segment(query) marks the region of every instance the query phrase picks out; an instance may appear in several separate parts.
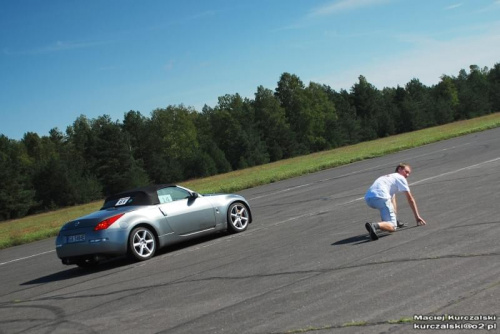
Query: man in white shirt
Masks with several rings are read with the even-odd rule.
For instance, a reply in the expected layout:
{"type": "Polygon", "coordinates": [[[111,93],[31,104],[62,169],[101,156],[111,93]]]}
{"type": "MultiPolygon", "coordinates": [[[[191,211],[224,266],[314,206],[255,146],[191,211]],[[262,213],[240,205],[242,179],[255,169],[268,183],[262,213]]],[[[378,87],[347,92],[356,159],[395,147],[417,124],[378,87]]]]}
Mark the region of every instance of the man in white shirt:
{"type": "Polygon", "coordinates": [[[398,223],[396,215],[397,211],[396,194],[402,192],[404,193],[413,212],[418,226],[427,224],[419,214],[416,202],[410,191],[407,179],[411,172],[411,167],[407,164],[401,163],[396,168],[395,173],[388,174],[377,178],[365,194],[365,201],[369,207],[380,210],[381,222],[375,223],[366,223],[365,226],[372,240],[378,240],[377,230],[381,230],[390,232],[394,232],[398,228],[398,223]]]}

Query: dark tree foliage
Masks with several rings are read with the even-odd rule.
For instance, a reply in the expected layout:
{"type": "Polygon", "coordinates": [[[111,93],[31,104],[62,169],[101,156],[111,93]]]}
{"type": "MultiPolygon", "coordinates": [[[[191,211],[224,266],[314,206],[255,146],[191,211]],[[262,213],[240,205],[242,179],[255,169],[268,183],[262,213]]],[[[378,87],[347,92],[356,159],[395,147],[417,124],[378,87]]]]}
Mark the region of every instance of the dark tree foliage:
{"type": "Polygon", "coordinates": [[[53,128],[46,137],[28,131],[19,142],[0,135],[0,220],[18,218],[28,214],[71,205],[86,203],[109,194],[151,183],[174,183],[189,179],[214,175],[296,156],[447,123],[500,111],[500,63],[491,69],[470,65],[469,71],[461,70],[457,77],[444,75],[438,84],[428,87],[415,78],[402,87],[378,89],[363,76],[348,90],[335,91],[331,87],[311,82],[306,86],[297,75],[286,73],[281,75],[274,91],[261,86],[257,88],[253,99],[243,98],[238,94],[227,94],[219,98],[216,107],[206,106],[199,112],[189,107],[174,105],[156,109],[146,116],[137,111],[131,110],[125,113],[122,121],[113,121],[107,114],[92,120],[81,114],[63,133],[53,128]]]}
{"type": "Polygon", "coordinates": [[[58,129],[53,129],[49,132],[49,136],[40,138],[37,134],[31,133],[27,133],[22,140],[26,148],[27,160],[31,166],[30,183],[34,190],[36,205],[32,205],[30,209],[30,213],[67,206],[84,203],[101,198],[102,194],[102,188],[96,177],[84,169],[84,165],[78,151],[74,150],[68,141],[65,141],[64,135],[58,129]]]}
{"type": "Polygon", "coordinates": [[[200,146],[197,156],[197,160],[194,161],[193,172],[199,177],[214,175],[220,173],[225,173],[232,170],[230,163],[228,161],[224,152],[216,143],[213,136],[213,130],[210,119],[213,112],[214,111],[205,105],[201,114],[197,114],[195,121],[195,125],[197,129],[200,146]]]}
{"type": "Polygon", "coordinates": [[[280,101],[274,96],[272,90],[259,86],[255,94],[255,98],[252,104],[254,112],[254,127],[258,134],[260,140],[264,141],[269,155],[270,161],[275,161],[292,156],[296,145],[295,133],[291,129],[284,108],[280,105],[280,101]]]}
{"type": "Polygon", "coordinates": [[[381,98],[382,96],[380,91],[376,87],[369,83],[364,76],[359,76],[359,82],[351,88],[351,102],[355,109],[361,123],[362,133],[362,141],[375,139],[378,137],[379,117],[382,112],[381,98]]]}
{"type": "Polygon", "coordinates": [[[31,167],[27,158],[26,149],[22,143],[10,140],[4,135],[0,135],[0,220],[12,219],[21,217],[27,214],[33,206],[37,204],[34,199],[35,197],[35,192],[32,186],[29,173],[31,167]]]}
{"type": "Polygon", "coordinates": [[[496,112],[500,111],[500,63],[497,63],[489,72],[487,77],[488,81],[488,86],[489,100],[491,104],[492,112],[496,112]]]}
{"type": "Polygon", "coordinates": [[[187,178],[192,178],[192,173],[188,166],[192,166],[199,148],[195,120],[197,113],[193,110],[187,107],[182,106],[170,106],[166,108],[153,110],[150,121],[147,124],[147,135],[145,136],[146,152],[144,158],[145,168],[153,181],[156,183],[164,183],[177,182],[187,178]]]}
{"type": "Polygon", "coordinates": [[[433,112],[435,121],[439,125],[448,123],[454,120],[457,114],[457,108],[459,105],[458,92],[452,78],[448,76],[442,76],[441,81],[433,90],[433,97],[434,105],[431,111],[433,112]]]}
{"type": "Polygon", "coordinates": [[[481,69],[476,65],[471,65],[469,74],[463,69],[459,72],[459,76],[455,81],[458,92],[458,98],[459,102],[457,119],[467,119],[487,114],[491,112],[490,91],[488,84],[489,84],[487,76],[487,68],[481,69]]]}
{"type": "Polygon", "coordinates": [[[92,122],[92,129],[95,134],[91,149],[94,154],[94,166],[92,167],[100,183],[103,187],[104,195],[108,195],[139,186],[149,182],[148,177],[146,173],[133,157],[131,147],[127,137],[117,122],[113,122],[109,116],[105,115],[98,118],[92,122]]]}
{"type": "Polygon", "coordinates": [[[336,121],[330,130],[330,139],[333,147],[336,147],[355,144],[361,141],[361,124],[359,118],[356,113],[356,109],[350,102],[351,98],[349,94],[345,89],[337,93],[328,86],[324,86],[324,88],[327,93],[329,98],[336,108],[337,114],[338,116],[336,121]]]}
{"type": "Polygon", "coordinates": [[[412,131],[435,125],[434,115],[431,113],[432,109],[432,104],[430,100],[430,89],[422,84],[418,79],[412,79],[405,87],[406,94],[403,102],[402,117],[403,122],[405,125],[406,131],[412,131]]]}

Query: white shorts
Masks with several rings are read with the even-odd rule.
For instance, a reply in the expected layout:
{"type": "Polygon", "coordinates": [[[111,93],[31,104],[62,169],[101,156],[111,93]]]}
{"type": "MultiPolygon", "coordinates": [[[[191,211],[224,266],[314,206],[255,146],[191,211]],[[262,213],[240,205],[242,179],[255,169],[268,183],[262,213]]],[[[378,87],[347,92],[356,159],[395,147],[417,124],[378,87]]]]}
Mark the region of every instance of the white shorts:
{"type": "Polygon", "coordinates": [[[391,199],[375,198],[364,198],[368,206],[374,209],[378,209],[380,211],[381,221],[384,222],[388,222],[392,224],[397,229],[397,219],[391,199]]]}

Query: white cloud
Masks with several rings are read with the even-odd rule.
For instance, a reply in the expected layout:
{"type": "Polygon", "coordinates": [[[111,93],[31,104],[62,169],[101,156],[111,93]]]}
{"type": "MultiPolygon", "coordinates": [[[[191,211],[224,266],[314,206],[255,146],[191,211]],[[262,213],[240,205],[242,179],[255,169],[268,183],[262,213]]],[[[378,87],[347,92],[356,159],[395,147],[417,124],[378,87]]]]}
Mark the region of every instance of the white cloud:
{"type": "Polygon", "coordinates": [[[9,55],[31,55],[44,54],[65,51],[79,49],[90,48],[102,45],[109,44],[110,42],[103,41],[91,42],[84,42],[62,41],[57,41],[51,44],[37,48],[22,50],[13,50],[6,48],[3,49],[4,54],[9,55]]]}
{"type": "Polygon", "coordinates": [[[219,10],[207,10],[209,11],[202,12],[195,14],[194,14],[187,19],[191,20],[194,20],[207,17],[211,17],[216,15],[222,11],[219,10]]]}
{"type": "Polygon", "coordinates": [[[381,4],[389,2],[391,0],[342,0],[334,2],[312,9],[309,14],[308,17],[326,16],[346,11],[354,10],[367,7],[381,4]]]}
{"type": "Polygon", "coordinates": [[[454,4],[449,6],[444,9],[449,10],[455,9],[462,6],[462,3],[456,3],[458,4],[454,4]]]}
{"type": "Polygon", "coordinates": [[[303,17],[299,19],[299,21],[291,24],[274,29],[272,32],[277,32],[289,30],[296,30],[305,28],[310,26],[313,19],[318,17],[323,16],[333,15],[341,12],[354,10],[381,4],[387,3],[393,0],[341,0],[339,1],[331,2],[325,5],[317,7],[311,9],[308,14],[303,17]]]}

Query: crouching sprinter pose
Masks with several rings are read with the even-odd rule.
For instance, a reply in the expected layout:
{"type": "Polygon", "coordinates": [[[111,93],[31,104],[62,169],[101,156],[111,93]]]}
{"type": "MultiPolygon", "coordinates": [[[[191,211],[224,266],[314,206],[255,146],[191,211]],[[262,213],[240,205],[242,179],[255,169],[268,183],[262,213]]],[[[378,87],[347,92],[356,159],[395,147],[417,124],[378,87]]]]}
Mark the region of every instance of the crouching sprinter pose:
{"type": "Polygon", "coordinates": [[[390,232],[394,232],[398,228],[396,194],[401,192],[405,194],[409,204],[413,212],[418,226],[427,224],[419,214],[416,202],[410,191],[407,179],[411,172],[411,167],[407,164],[401,163],[396,168],[395,172],[377,178],[365,194],[365,201],[369,207],[380,210],[381,221],[377,223],[371,223],[367,222],[365,226],[372,240],[378,240],[377,230],[381,230],[390,232]]]}

